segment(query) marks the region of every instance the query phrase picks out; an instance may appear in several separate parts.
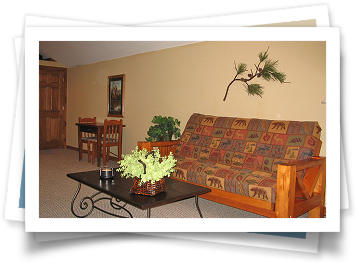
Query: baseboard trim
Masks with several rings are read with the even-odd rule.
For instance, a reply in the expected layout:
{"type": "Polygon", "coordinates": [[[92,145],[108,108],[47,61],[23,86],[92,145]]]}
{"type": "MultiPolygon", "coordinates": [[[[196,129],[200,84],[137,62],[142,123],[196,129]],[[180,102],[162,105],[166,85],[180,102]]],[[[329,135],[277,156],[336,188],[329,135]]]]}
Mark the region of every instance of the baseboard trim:
{"type": "Polygon", "coordinates": [[[78,151],[79,150],[78,147],[75,147],[66,145],[66,149],[68,149],[78,151]]]}

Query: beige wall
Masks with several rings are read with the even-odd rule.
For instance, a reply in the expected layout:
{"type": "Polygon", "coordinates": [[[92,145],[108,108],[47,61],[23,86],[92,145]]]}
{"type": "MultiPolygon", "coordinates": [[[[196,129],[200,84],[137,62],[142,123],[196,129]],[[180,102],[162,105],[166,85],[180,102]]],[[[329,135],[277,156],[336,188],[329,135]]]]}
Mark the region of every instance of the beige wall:
{"type": "Polygon", "coordinates": [[[321,138],[323,142],[321,155],[326,155],[326,105],[320,103],[326,97],[326,49],[325,42],[305,42],[301,41],[275,42],[235,42],[206,42],[193,44],[157,51],[140,54],[93,64],[68,69],[68,106],[67,129],[67,146],[77,146],[77,128],[75,124],[79,117],[91,117],[96,116],[100,122],[107,118],[107,76],[125,74],[124,122],[125,126],[123,134],[123,154],[128,153],[135,148],[137,141],[145,140],[153,115],[172,116],[180,120],[182,131],[191,114],[195,112],[214,115],[250,118],[259,118],[308,121],[306,120],[318,121],[323,129],[321,138]],[[265,87],[263,98],[248,96],[240,82],[235,82],[231,87],[226,101],[222,101],[227,87],[235,75],[234,61],[247,63],[249,69],[254,67],[254,63],[258,62],[258,53],[266,50],[269,45],[270,58],[279,60],[278,69],[287,75],[287,79],[290,83],[269,82],[262,80],[261,84],[265,87]]]}

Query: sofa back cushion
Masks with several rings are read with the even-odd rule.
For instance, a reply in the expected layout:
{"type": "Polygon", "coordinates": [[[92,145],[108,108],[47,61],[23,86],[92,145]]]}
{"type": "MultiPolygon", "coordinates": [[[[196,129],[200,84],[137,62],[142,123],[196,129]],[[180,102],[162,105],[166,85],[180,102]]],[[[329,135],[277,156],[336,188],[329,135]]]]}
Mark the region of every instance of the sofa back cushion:
{"type": "Polygon", "coordinates": [[[296,121],[289,121],[258,119],[237,118],[231,117],[221,117],[194,113],[189,119],[183,132],[174,155],[209,163],[225,165],[231,167],[263,171],[271,173],[276,173],[277,165],[281,163],[310,158],[318,153],[321,144],[320,137],[321,128],[317,122],[309,121],[302,122],[296,121]]]}

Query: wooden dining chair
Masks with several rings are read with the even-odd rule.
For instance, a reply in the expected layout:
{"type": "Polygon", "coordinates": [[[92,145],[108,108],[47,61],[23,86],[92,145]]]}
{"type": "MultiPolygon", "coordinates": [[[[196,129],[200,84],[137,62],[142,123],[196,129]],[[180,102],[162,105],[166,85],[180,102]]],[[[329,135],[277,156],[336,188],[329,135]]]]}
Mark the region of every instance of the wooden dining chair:
{"type": "MultiPolygon", "coordinates": [[[[82,159],[83,145],[83,143],[87,144],[87,150],[88,158],[88,162],[91,162],[91,152],[93,155],[94,146],[97,139],[96,135],[94,133],[86,132],[81,132],[82,134],[81,136],[82,142],[79,147],[80,149],[80,160],[82,159]],[[91,150],[92,148],[92,152],[91,150]]],[[[96,117],[92,118],[83,118],[79,117],[79,123],[82,124],[95,124],[96,122],[96,117]]]]}
{"type": "MultiPolygon", "coordinates": [[[[103,136],[101,139],[101,147],[103,163],[103,166],[107,166],[106,165],[109,160],[110,154],[114,154],[115,153],[110,153],[110,147],[116,146],[118,149],[117,158],[118,156],[118,161],[121,160],[122,152],[122,136],[123,120],[109,120],[105,119],[104,122],[103,136]]],[[[96,154],[95,155],[96,145],[97,143],[95,142],[93,147],[92,158],[95,158],[96,154]]]]}

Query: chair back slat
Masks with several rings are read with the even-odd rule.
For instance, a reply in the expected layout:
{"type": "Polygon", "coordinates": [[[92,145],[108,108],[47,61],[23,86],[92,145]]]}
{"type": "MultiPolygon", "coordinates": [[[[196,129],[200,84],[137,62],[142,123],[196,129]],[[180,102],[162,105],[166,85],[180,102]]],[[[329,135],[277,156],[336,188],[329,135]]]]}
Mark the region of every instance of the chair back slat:
{"type": "Polygon", "coordinates": [[[122,132],[123,121],[122,119],[120,120],[106,120],[104,121],[103,140],[103,146],[111,146],[121,144],[121,141],[122,137],[120,132],[122,132]]]}
{"type": "MultiPolygon", "coordinates": [[[[96,117],[92,118],[82,118],[80,117],[78,118],[79,124],[96,124],[97,120],[96,122],[96,117]]],[[[82,137],[94,137],[95,135],[95,134],[88,132],[82,132],[82,137]]]]}

